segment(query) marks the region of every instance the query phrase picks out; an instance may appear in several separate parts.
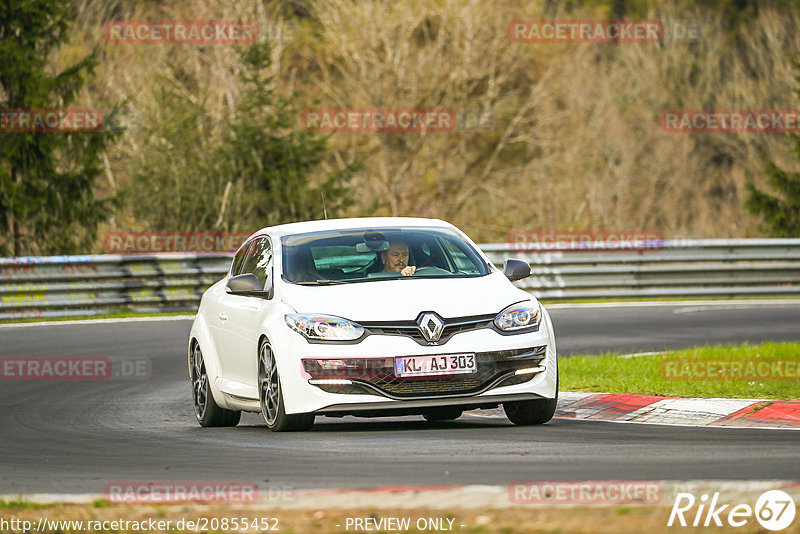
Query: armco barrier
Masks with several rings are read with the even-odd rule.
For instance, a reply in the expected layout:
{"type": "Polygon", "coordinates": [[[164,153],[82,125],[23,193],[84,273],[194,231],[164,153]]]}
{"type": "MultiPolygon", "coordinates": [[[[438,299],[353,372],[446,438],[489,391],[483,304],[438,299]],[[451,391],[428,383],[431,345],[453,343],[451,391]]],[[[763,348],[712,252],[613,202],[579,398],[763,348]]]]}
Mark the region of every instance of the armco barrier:
{"type": "MultiPolygon", "coordinates": [[[[800,295],[800,239],[666,240],[657,247],[597,252],[538,252],[519,249],[509,244],[490,244],[480,246],[497,266],[501,266],[504,259],[510,257],[524,259],[532,265],[532,275],[516,284],[544,300],[566,300],[604,298],[620,298],[790,296],[800,295]]],[[[228,271],[231,254],[154,254],[150,255],[110,255],[33,257],[0,259],[0,320],[29,317],[56,317],[100,314],[113,309],[194,311],[204,290],[228,271]]]]}
{"type": "Polygon", "coordinates": [[[101,314],[115,309],[131,309],[135,311],[195,311],[203,291],[226,273],[231,262],[231,254],[154,254],[150,255],[105,255],[32,257],[0,259],[0,320],[31,317],[58,317],[101,314]]]}
{"type": "Polygon", "coordinates": [[[800,239],[711,239],[707,240],[680,240],[659,242],[656,247],[598,252],[582,252],[537,253],[514,249],[513,245],[481,245],[483,249],[494,263],[501,264],[504,257],[514,257],[528,261],[532,268],[532,276],[519,282],[518,285],[545,300],[688,297],[710,297],[729,298],[755,296],[769,296],[774,297],[800,295],[800,239]]]}

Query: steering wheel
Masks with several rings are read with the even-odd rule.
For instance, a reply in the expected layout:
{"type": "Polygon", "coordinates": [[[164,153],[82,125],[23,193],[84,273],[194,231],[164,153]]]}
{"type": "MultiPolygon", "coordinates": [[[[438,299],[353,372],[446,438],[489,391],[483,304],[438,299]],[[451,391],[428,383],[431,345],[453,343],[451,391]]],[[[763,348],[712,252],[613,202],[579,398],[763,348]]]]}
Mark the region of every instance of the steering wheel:
{"type": "Polygon", "coordinates": [[[416,268],[415,274],[422,272],[424,273],[439,274],[453,274],[448,271],[434,266],[421,266],[416,268]]]}

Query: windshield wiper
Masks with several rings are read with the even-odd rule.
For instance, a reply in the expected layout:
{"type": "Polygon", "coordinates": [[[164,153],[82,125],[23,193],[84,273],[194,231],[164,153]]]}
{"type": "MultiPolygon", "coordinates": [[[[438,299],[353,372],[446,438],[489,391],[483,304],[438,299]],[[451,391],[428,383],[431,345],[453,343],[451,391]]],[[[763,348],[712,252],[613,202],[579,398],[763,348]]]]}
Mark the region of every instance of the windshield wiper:
{"type": "Polygon", "coordinates": [[[300,285],[332,285],[348,283],[346,282],[348,281],[340,280],[318,279],[320,280],[310,281],[294,282],[295,284],[300,285]]]}

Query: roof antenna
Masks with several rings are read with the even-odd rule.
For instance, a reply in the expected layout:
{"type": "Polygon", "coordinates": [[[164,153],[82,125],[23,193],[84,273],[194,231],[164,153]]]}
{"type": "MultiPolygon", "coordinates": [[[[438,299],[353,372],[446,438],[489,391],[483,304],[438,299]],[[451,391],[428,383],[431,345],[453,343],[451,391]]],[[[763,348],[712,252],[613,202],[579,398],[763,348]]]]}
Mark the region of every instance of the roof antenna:
{"type": "Polygon", "coordinates": [[[320,191],[322,199],[324,216],[325,220],[328,220],[327,211],[325,203],[324,192],[322,191],[320,191]]]}

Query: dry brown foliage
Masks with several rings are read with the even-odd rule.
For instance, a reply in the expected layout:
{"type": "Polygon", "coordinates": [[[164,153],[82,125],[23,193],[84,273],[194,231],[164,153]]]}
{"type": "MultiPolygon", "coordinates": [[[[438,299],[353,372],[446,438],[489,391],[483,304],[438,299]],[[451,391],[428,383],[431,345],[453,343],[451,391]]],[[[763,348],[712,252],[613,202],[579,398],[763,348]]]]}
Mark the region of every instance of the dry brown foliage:
{"type": "MultiPolygon", "coordinates": [[[[104,56],[98,77],[85,98],[97,107],[126,97],[142,119],[170,111],[155,107],[155,95],[165,83],[183,90],[187,99],[203,103],[213,120],[208,127],[214,136],[223,128],[239,93],[235,52],[230,46],[154,45],[110,45],[103,42],[101,24],[108,19],[237,19],[258,21],[262,35],[274,44],[276,82],[281,92],[295,93],[304,108],[449,108],[463,120],[453,131],[434,133],[336,133],[331,136],[332,150],[323,170],[340,168],[355,155],[365,165],[353,185],[356,204],[340,216],[389,215],[430,216],[450,220],[482,242],[504,241],[511,230],[658,230],[668,236],[743,237],[759,235],[758,221],[743,211],[744,185],[748,179],[761,183],[765,158],[789,168],[796,164],[785,136],[774,134],[682,134],[662,132],[658,117],[664,109],[798,109],[792,60],[799,56],[800,12],[762,10],[757,19],[746,21],[735,44],[713,11],[682,11],[665,1],[654,7],[648,17],[668,21],[695,19],[703,26],[699,41],[625,44],[536,44],[512,42],[507,31],[510,20],[544,18],[542,2],[451,0],[424,2],[329,0],[266,3],[200,1],[154,3],[106,2],[78,1],[81,20],[75,46],[82,49],[98,43],[104,56]]],[[[143,129],[131,129],[109,157],[109,189],[130,184],[130,159],[141,149],[143,129]]],[[[123,214],[115,225],[146,227],[147,223],[123,214]]],[[[563,18],[600,18],[597,12],[572,12],[563,18]]]]}

